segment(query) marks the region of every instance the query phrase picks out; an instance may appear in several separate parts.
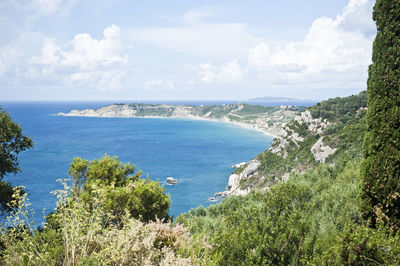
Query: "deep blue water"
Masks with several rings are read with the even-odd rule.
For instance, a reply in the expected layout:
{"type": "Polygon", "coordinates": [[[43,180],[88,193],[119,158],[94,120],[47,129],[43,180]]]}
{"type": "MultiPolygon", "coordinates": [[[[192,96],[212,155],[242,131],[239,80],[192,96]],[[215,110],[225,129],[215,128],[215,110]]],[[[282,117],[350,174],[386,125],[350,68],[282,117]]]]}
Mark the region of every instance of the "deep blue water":
{"type": "Polygon", "coordinates": [[[55,180],[66,177],[69,165],[74,157],[80,157],[92,160],[107,154],[111,156],[118,156],[121,161],[132,163],[152,179],[158,179],[163,183],[168,175],[179,179],[180,183],[174,186],[165,186],[166,192],[171,195],[172,202],[169,214],[176,216],[200,205],[208,206],[207,198],[217,191],[223,191],[227,184],[229,175],[232,171],[231,165],[251,159],[267,148],[272,139],[261,133],[241,128],[231,124],[215,122],[178,119],[114,118],[64,117],[53,115],[59,112],[67,112],[72,109],[97,108],[110,102],[72,103],[51,102],[35,103],[24,102],[14,103],[6,102],[1,105],[10,113],[14,120],[22,125],[23,133],[34,140],[34,148],[24,152],[19,156],[21,172],[14,176],[10,175],[5,178],[13,184],[26,186],[35,214],[35,219],[38,223],[43,220],[43,207],[49,212],[55,207],[55,198],[50,192],[61,187],[55,180]]]}

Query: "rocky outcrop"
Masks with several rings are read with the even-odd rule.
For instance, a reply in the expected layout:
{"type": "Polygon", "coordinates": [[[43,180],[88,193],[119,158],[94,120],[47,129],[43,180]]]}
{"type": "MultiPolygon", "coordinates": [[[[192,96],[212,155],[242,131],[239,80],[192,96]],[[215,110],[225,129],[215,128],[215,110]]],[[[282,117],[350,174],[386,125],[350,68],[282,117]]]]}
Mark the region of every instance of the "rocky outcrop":
{"type": "Polygon", "coordinates": [[[178,183],[179,181],[179,180],[172,177],[167,177],[166,179],[166,183],[170,185],[174,185],[178,183]]]}
{"type": "Polygon", "coordinates": [[[287,157],[288,153],[288,147],[291,142],[295,144],[299,148],[299,143],[304,141],[304,137],[300,136],[301,135],[290,126],[300,127],[305,125],[307,129],[307,135],[311,134],[315,135],[320,134],[331,124],[325,119],[319,118],[316,119],[312,118],[311,111],[307,110],[297,115],[294,119],[298,125],[295,125],[294,122],[289,125],[285,124],[274,140],[271,144],[268,150],[272,153],[277,154],[285,158],[287,157]]]}
{"type": "Polygon", "coordinates": [[[301,124],[306,124],[308,128],[308,131],[313,134],[321,134],[325,128],[329,126],[330,124],[326,119],[318,118],[316,119],[312,118],[311,112],[308,110],[306,110],[299,115],[294,118],[294,120],[298,122],[301,126],[301,124]]]}
{"type": "Polygon", "coordinates": [[[288,172],[286,173],[283,175],[282,174],[281,180],[282,182],[286,182],[289,178],[290,177],[290,173],[288,172]]]}
{"type": "Polygon", "coordinates": [[[252,188],[248,188],[242,189],[240,186],[241,181],[247,179],[248,179],[258,174],[257,170],[260,164],[261,163],[257,160],[253,160],[248,163],[240,173],[233,173],[229,178],[228,186],[226,191],[216,193],[216,195],[224,197],[226,196],[235,195],[245,195],[249,193],[251,189],[252,188]]]}
{"type": "Polygon", "coordinates": [[[324,145],[323,141],[323,137],[321,137],[311,148],[311,152],[313,155],[316,161],[323,163],[325,162],[326,158],[335,153],[336,149],[337,148],[332,148],[326,145],[324,145]]]}
{"type": "Polygon", "coordinates": [[[239,163],[231,166],[233,167],[231,168],[239,168],[246,165],[248,163],[244,162],[239,163]]]}
{"type": "MultiPolygon", "coordinates": [[[[258,174],[247,178],[239,175],[241,168],[234,173],[230,178],[227,194],[231,194],[247,192],[252,189],[263,190],[267,190],[274,184],[280,182],[284,182],[291,178],[292,174],[301,175],[310,169],[316,167],[321,163],[328,163],[334,165],[337,161],[345,159],[343,151],[345,146],[351,152],[360,154],[363,135],[365,131],[365,121],[367,98],[366,92],[362,92],[357,96],[351,96],[344,98],[334,98],[320,103],[295,116],[293,120],[282,125],[282,127],[268,149],[256,157],[261,162],[259,169],[255,170],[258,174]],[[344,146],[342,142],[346,142],[344,146]]],[[[285,110],[282,105],[281,110],[285,110]]]]}
{"type": "MultiPolygon", "coordinates": [[[[268,149],[269,152],[279,155],[286,159],[290,151],[289,146],[291,145],[292,149],[300,147],[302,142],[309,136],[320,134],[322,134],[324,131],[330,124],[327,120],[319,118],[317,119],[312,118],[311,112],[306,110],[295,117],[293,121],[288,124],[283,124],[282,128],[273,141],[268,149]]],[[[252,181],[246,182],[251,177],[258,174],[259,161],[254,160],[243,166],[243,163],[232,166],[241,170],[243,170],[232,174],[229,179],[227,190],[218,194],[222,196],[237,195],[246,195],[253,187],[253,186],[263,182],[265,177],[259,175],[256,182],[252,181]]],[[[323,163],[326,159],[337,150],[323,144],[322,137],[312,146],[311,151],[316,161],[323,163]]],[[[289,178],[292,171],[301,173],[304,170],[300,168],[295,168],[290,171],[275,177],[275,181],[281,181],[286,182],[289,178]]],[[[267,189],[268,185],[263,188],[267,189]]]]}

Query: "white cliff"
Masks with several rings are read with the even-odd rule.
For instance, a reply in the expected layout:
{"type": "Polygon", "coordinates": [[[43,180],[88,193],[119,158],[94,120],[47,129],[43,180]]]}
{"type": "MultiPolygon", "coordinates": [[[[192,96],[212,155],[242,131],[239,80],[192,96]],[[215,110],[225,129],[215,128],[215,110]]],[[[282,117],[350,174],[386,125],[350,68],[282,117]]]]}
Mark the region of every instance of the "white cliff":
{"type": "Polygon", "coordinates": [[[248,179],[258,174],[257,170],[260,164],[261,163],[257,160],[253,160],[248,163],[240,173],[233,173],[229,178],[228,186],[226,191],[217,193],[216,194],[221,196],[240,195],[245,195],[249,193],[251,189],[250,188],[242,189],[240,186],[241,181],[247,179],[248,179]]]}

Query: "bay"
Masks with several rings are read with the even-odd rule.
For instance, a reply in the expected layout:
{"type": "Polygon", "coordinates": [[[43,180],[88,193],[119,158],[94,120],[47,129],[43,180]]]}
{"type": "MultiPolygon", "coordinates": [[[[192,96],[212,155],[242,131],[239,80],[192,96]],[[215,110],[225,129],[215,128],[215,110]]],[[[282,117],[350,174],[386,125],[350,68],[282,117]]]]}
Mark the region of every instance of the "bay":
{"type": "MultiPolygon", "coordinates": [[[[176,216],[200,205],[206,206],[212,204],[206,200],[216,192],[225,190],[229,176],[232,171],[231,165],[252,159],[268,147],[273,138],[259,132],[242,128],[232,124],[218,122],[180,119],[136,118],[100,118],[55,116],[59,112],[68,112],[73,109],[98,108],[112,102],[6,102],[1,104],[22,127],[24,134],[32,138],[35,143],[33,149],[24,152],[19,156],[21,172],[14,176],[10,175],[5,178],[13,184],[25,186],[35,214],[35,220],[38,224],[43,221],[43,216],[55,208],[55,197],[49,193],[62,187],[55,180],[66,177],[69,165],[75,156],[91,160],[101,157],[105,154],[118,157],[123,163],[130,162],[152,179],[164,183],[166,177],[171,176],[181,181],[175,186],[164,185],[166,192],[170,194],[172,202],[169,214],[176,216]]],[[[197,102],[193,104],[211,104],[206,102],[197,102]]]]}

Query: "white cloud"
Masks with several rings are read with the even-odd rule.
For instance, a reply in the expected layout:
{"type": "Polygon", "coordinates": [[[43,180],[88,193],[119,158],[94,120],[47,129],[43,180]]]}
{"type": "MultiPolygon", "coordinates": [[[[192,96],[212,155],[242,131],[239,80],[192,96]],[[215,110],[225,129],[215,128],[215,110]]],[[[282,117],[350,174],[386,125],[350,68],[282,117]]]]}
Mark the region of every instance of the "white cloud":
{"type": "Polygon", "coordinates": [[[326,17],[319,18],[314,21],[303,41],[286,43],[282,45],[271,44],[266,41],[251,49],[248,55],[248,64],[249,68],[257,71],[260,76],[274,84],[280,84],[310,83],[317,82],[320,86],[324,79],[327,86],[331,82],[337,83],[337,78],[342,80],[342,86],[358,86],[366,82],[367,68],[371,61],[372,43],[375,32],[371,16],[372,4],[367,0],[351,0],[342,13],[334,19],[326,17]],[[354,72],[358,74],[354,81],[354,72]]]}
{"type": "Polygon", "coordinates": [[[5,64],[3,64],[0,60],[0,77],[4,75],[6,71],[6,67],[5,64]]]}
{"type": "Polygon", "coordinates": [[[99,40],[92,38],[90,34],[84,33],[76,35],[73,41],[64,46],[72,48],[70,49],[64,49],[56,44],[55,39],[46,39],[40,57],[33,57],[33,62],[40,64],[59,64],[65,66],[75,67],[82,70],[88,70],[127,63],[128,59],[127,55],[124,53],[127,48],[127,46],[122,39],[120,33],[120,28],[114,25],[105,28],[103,32],[104,39],[99,40]]]}
{"type": "Polygon", "coordinates": [[[61,5],[63,0],[3,0],[1,4],[0,2],[0,7],[3,6],[9,6],[13,7],[17,9],[30,9],[31,11],[40,12],[46,14],[50,14],[55,12],[59,10],[60,5],[61,5]]]}
{"type": "Polygon", "coordinates": [[[56,44],[56,40],[54,39],[46,39],[45,38],[43,48],[42,46],[41,56],[39,57],[36,56],[32,58],[32,62],[34,63],[46,65],[54,65],[59,63],[61,59],[62,53],[62,49],[56,44]]]}
{"type": "Polygon", "coordinates": [[[100,66],[110,66],[128,63],[128,56],[122,53],[128,48],[121,38],[120,28],[114,25],[106,28],[103,33],[104,39],[96,40],[86,33],[76,35],[72,42],[73,50],[63,53],[64,61],[63,59],[62,64],[69,66],[77,67],[81,69],[95,69],[100,66]]]}
{"type": "Polygon", "coordinates": [[[175,83],[171,80],[151,80],[146,82],[145,83],[145,89],[148,90],[153,91],[157,91],[172,90],[176,88],[175,85],[175,83]]]}
{"type": "Polygon", "coordinates": [[[134,41],[139,41],[148,43],[175,51],[181,53],[208,58],[220,58],[225,60],[236,57],[246,56],[247,51],[261,41],[261,39],[249,33],[248,26],[244,23],[215,23],[203,21],[203,19],[214,16],[216,12],[215,8],[208,7],[199,9],[192,10],[184,14],[179,26],[162,27],[154,28],[132,29],[129,31],[127,36],[134,41]]]}
{"type": "Polygon", "coordinates": [[[208,83],[214,81],[216,77],[217,74],[215,73],[219,70],[217,68],[208,63],[201,63],[200,62],[199,67],[200,70],[198,74],[201,81],[208,83]]]}
{"type": "Polygon", "coordinates": [[[56,12],[61,2],[61,0],[34,0],[32,1],[34,6],[39,8],[39,9],[45,13],[52,13],[56,12]]]}
{"type": "Polygon", "coordinates": [[[186,80],[176,81],[165,79],[166,80],[158,79],[156,80],[151,80],[144,82],[144,89],[147,91],[157,92],[176,91],[189,91],[194,89],[197,85],[198,84],[194,81],[190,80],[186,80]]]}
{"type": "Polygon", "coordinates": [[[7,79],[7,75],[12,72],[14,75],[17,73],[17,69],[22,66],[20,62],[23,60],[24,56],[24,52],[16,47],[7,46],[1,49],[0,50],[0,77],[3,78],[7,79]]]}
{"type": "Polygon", "coordinates": [[[70,84],[78,84],[91,86],[103,90],[114,90],[118,91],[122,90],[122,80],[125,75],[124,67],[129,61],[126,52],[128,47],[121,37],[120,30],[118,26],[113,25],[104,29],[103,34],[103,39],[98,40],[93,38],[88,33],[77,34],[73,40],[63,45],[58,45],[55,39],[45,39],[44,44],[41,51],[41,55],[32,57],[31,64],[39,68],[43,78],[45,75],[59,75],[61,80],[66,80],[70,84]]]}
{"type": "Polygon", "coordinates": [[[199,23],[203,23],[203,21],[201,20],[215,16],[217,13],[217,7],[207,6],[205,7],[199,8],[191,10],[187,12],[183,15],[183,20],[188,23],[191,24],[199,23]]]}
{"type": "Polygon", "coordinates": [[[269,39],[265,34],[271,31],[267,28],[252,28],[244,21],[228,21],[224,10],[215,7],[195,8],[176,18],[170,19],[160,26],[125,29],[113,25],[105,29],[101,38],[91,32],[78,34],[68,37],[65,24],[71,30],[79,29],[82,15],[92,11],[87,3],[82,5],[75,0],[0,0],[0,9],[4,12],[0,18],[0,28],[4,33],[0,41],[0,86],[13,94],[16,88],[24,87],[26,91],[33,91],[38,87],[47,93],[54,88],[58,88],[53,94],[84,88],[101,90],[120,91],[127,87],[132,88],[123,95],[148,95],[160,98],[164,95],[173,98],[203,97],[204,91],[211,97],[224,97],[228,94],[233,97],[256,97],[277,93],[273,90],[280,89],[278,94],[295,93],[308,98],[329,96],[344,95],[353,88],[365,88],[367,67],[370,63],[372,44],[376,31],[371,17],[373,0],[350,0],[342,13],[333,18],[321,17],[315,20],[302,40],[289,42],[269,39]],[[130,50],[126,40],[138,44],[130,50]],[[79,4],[79,15],[75,13],[78,9],[71,8],[79,4]],[[54,20],[54,26],[43,26],[54,20]],[[131,64],[131,58],[135,58],[135,64],[131,64]],[[61,42],[62,37],[70,40],[61,42]]]}
{"type": "Polygon", "coordinates": [[[237,83],[243,81],[243,72],[239,64],[236,59],[235,59],[230,62],[224,64],[220,67],[213,66],[208,63],[202,63],[198,65],[200,70],[198,74],[200,81],[207,83],[215,82],[224,84],[225,83],[237,83]]]}

